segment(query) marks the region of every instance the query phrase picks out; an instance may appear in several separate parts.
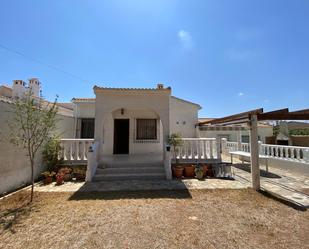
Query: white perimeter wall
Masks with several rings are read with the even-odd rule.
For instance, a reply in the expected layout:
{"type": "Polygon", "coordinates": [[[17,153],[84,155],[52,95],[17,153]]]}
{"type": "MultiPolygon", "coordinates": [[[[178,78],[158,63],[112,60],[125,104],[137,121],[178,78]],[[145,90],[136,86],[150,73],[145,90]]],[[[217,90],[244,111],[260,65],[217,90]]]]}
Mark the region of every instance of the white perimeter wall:
{"type": "MultiPolygon", "coordinates": [[[[12,191],[17,188],[24,185],[30,183],[31,175],[31,169],[28,160],[27,154],[22,148],[17,148],[13,145],[8,142],[5,136],[10,133],[7,123],[7,121],[11,119],[13,115],[9,111],[11,110],[12,104],[0,102],[0,132],[1,130],[0,139],[0,195],[5,192],[12,191]]],[[[71,138],[74,133],[74,121],[73,117],[58,115],[57,117],[59,120],[56,131],[58,135],[61,133],[63,138],[71,138]]],[[[38,152],[38,157],[35,164],[36,164],[35,171],[36,178],[39,177],[41,172],[45,170],[45,168],[42,164],[42,158],[40,152],[38,152]]]]}

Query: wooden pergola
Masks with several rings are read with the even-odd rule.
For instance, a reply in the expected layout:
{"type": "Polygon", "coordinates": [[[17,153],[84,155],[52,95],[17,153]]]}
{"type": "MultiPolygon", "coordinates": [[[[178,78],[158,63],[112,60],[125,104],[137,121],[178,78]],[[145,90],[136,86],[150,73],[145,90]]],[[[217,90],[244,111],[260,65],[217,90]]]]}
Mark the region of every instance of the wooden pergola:
{"type": "Polygon", "coordinates": [[[269,112],[264,112],[262,108],[257,109],[233,115],[202,122],[198,122],[198,126],[213,125],[223,125],[221,126],[236,124],[247,124],[249,128],[250,132],[250,140],[251,168],[252,184],[252,188],[256,190],[260,190],[260,175],[259,158],[258,135],[258,121],[263,121],[270,120],[268,121],[285,120],[309,120],[309,109],[306,109],[290,112],[288,108],[273,111],[269,112]]]}

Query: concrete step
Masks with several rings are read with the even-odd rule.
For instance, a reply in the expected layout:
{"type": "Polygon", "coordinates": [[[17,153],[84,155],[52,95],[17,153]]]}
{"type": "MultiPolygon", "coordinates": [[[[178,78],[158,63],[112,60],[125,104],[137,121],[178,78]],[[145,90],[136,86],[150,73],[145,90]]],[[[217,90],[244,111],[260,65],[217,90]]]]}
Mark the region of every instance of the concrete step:
{"type": "Polygon", "coordinates": [[[165,172],[163,166],[163,165],[152,167],[127,167],[103,168],[98,168],[96,172],[98,174],[124,174],[143,173],[163,173],[165,172]]]}
{"type": "Polygon", "coordinates": [[[122,174],[116,173],[118,174],[97,174],[93,177],[93,181],[106,181],[125,180],[148,180],[161,179],[165,179],[165,173],[130,173],[122,174]]]}
{"type": "Polygon", "coordinates": [[[132,168],[143,167],[141,168],[150,167],[163,167],[163,162],[113,162],[111,163],[99,163],[98,168],[132,168]]]}

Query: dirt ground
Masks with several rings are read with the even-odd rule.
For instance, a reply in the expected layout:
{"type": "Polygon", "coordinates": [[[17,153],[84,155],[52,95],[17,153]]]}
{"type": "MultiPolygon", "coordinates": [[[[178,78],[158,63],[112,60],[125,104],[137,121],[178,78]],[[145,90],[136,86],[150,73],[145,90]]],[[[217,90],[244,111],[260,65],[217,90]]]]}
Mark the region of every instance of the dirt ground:
{"type": "Polygon", "coordinates": [[[0,201],[0,248],[84,248],[218,248],[222,249],[227,248],[273,248],[309,248],[309,212],[298,211],[274,200],[248,189],[241,190],[205,190],[183,191],[166,191],[91,193],[36,193],[35,202],[27,206],[29,192],[21,192],[0,201]]]}

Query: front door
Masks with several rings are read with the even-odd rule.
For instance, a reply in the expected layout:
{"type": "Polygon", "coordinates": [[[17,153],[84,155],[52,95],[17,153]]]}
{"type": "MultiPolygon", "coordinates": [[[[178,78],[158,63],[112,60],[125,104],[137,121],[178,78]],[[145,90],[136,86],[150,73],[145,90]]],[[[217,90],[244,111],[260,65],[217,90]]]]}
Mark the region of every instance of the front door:
{"type": "Polygon", "coordinates": [[[114,154],[129,154],[129,119],[115,119],[114,122],[114,154]]]}

